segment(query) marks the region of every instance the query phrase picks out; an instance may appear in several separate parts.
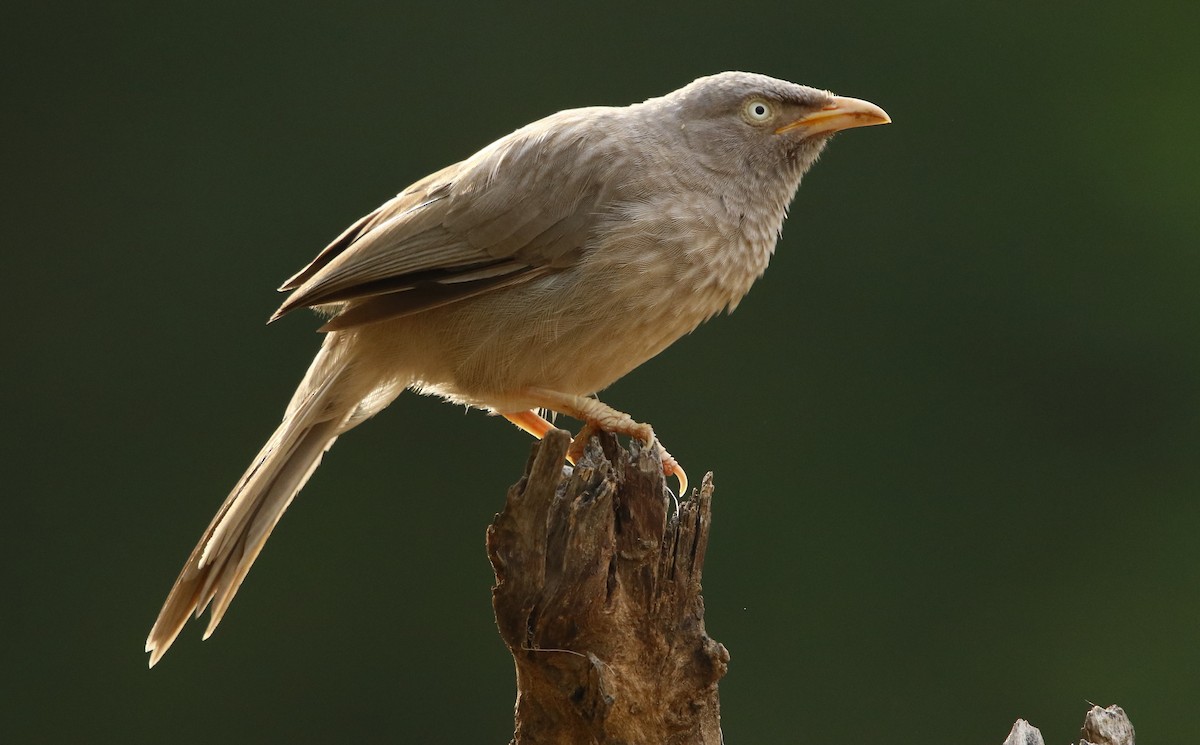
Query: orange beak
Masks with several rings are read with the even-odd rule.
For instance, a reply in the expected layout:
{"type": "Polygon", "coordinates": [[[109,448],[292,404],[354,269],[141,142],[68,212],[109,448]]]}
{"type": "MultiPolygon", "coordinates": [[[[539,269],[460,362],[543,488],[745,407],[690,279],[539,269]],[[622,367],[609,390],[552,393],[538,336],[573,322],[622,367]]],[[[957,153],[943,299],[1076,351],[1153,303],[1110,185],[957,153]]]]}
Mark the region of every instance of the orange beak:
{"type": "Polygon", "coordinates": [[[831,103],[820,110],[809,114],[776,130],[776,135],[802,128],[804,137],[830,134],[846,129],[891,123],[891,119],[883,109],[876,105],[864,100],[848,97],[834,96],[831,103]]]}

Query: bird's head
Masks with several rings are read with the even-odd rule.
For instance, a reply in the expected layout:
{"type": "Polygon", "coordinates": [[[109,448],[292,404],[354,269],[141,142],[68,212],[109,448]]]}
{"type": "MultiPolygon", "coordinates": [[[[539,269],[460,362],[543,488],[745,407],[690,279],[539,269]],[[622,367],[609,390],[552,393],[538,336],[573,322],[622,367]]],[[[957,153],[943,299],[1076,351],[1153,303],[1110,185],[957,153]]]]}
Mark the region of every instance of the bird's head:
{"type": "Polygon", "coordinates": [[[693,151],[704,156],[707,167],[728,172],[767,169],[774,171],[784,165],[798,177],[814,162],[831,136],[844,129],[890,123],[890,118],[883,109],[867,101],[834,95],[827,91],[752,73],[725,72],[701,78],[654,102],[666,107],[673,114],[671,118],[693,151]]]}

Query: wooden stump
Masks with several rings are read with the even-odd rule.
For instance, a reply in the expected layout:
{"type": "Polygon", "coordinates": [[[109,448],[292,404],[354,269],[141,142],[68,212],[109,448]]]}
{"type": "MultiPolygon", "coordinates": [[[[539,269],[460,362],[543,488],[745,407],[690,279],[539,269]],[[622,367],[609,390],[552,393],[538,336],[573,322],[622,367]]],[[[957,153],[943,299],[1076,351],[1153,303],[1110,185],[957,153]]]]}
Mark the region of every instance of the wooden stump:
{"type": "Polygon", "coordinates": [[[708,474],[694,498],[677,503],[665,489],[661,465],[654,453],[634,441],[626,451],[609,434],[593,437],[576,468],[563,467],[570,434],[554,429],[533,450],[522,479],[509,490],[506,505],[487,532],[488,552],[497,578],[492,600],[500,633],[515,659],[517,683],[514,745],[574,743],[680,745],[719,745],[721,738],[717,682],[727,671],[728,651],[704,632],[701,576],[711,516],[712,478],[708,474]]]}

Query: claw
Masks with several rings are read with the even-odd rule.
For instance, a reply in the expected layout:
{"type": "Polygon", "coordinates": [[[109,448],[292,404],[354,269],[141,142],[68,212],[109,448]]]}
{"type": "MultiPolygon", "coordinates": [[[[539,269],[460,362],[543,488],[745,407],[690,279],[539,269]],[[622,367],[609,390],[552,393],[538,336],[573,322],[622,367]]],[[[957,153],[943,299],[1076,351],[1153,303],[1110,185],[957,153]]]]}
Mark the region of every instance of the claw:
{"type": "Polygon", "coordinates": [[[679,483],[679,499],[686,499],[687,493],[689,481],[685,471],[675,458],[663,447],[661,443],[656,441],[657,450],[663,465],[663,472],[666,477],[675,477],[679,483]]]}

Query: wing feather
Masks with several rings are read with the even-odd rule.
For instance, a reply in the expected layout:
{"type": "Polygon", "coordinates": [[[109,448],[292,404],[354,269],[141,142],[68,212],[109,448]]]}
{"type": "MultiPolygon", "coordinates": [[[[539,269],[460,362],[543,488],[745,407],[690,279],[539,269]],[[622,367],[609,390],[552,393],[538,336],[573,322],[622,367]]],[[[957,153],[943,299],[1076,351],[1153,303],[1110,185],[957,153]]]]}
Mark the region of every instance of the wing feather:
{"type": "Polygon", "coordinates": [[[357,326],[412,314],[447,305],[501,288],[528,281],[553,271],[546,268],[523,267],[519,271],[466,282],[452,283],[428,283],[419,285],[405,291],[372,297],[348,305],[345,310],[329,320],[319,330],[323,332],[343,330],[357,326]]]}

